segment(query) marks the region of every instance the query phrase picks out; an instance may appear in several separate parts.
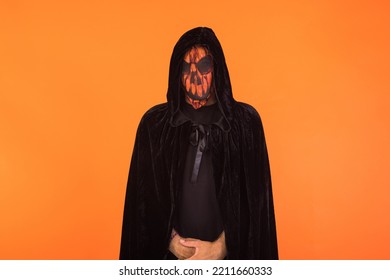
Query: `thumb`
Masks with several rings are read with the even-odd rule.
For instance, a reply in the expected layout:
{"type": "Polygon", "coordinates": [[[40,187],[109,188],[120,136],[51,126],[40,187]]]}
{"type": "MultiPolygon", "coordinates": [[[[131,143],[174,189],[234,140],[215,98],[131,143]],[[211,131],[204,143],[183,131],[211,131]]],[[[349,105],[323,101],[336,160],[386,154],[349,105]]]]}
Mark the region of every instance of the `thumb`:
{"type": "Polygon", "coordinates": [[[199,248],[197,247],[195,247],[195,253],[190,257],[185,260],[195,260],[199,259],[197,255],[198,255],[199,251],[199,248]]]}

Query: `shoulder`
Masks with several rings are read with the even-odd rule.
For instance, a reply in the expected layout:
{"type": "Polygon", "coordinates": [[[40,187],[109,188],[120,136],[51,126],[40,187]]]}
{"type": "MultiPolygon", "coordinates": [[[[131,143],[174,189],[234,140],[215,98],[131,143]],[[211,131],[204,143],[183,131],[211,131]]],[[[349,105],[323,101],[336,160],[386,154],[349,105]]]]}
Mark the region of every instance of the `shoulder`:
{"type": "Polygon", "coordinates": [[[256,109],[252,106],[248,104],[241,102],[237,102],[235,109],[234,125],[232,126],[240,131],[245,139],[253,139],[254,142],[249,143],[259,142],[258,141],[265,144],[265,140],[264,129],[262,121],[260,115],[256,109]]]}
{"type": "Polygon", "coordinates": [[[243,122],[246,124],[250,125],[254,125],[262,127],[262,123],[261,118],[257,110],[252,106],[246,103],[240,102],[236,102],[234,119],[238,121],[243,122]]]}
{"type": "Polygon", "coordinates": [[[167,103],[163,103],[154,106],[147,110],[142,117],[140,123],[140,125],[147,125],[152,123],[150,122],[154,123],[158,120],[163,120],[161,119],[166,118],[169,111],[168,109],[168,105],[167,103]]]}

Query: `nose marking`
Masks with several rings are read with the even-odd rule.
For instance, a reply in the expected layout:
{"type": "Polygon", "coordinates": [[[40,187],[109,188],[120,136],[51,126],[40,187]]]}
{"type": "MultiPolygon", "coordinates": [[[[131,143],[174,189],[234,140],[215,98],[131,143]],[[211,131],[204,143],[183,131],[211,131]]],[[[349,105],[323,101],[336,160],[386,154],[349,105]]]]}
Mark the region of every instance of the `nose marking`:
{"type": "Polygon", "coordinates": [[[191,73],[190,82],[190,83],[198,85],[201,85],[202,84],[201,79],[197,74],[198,73],[195,72],[191,73]]]}

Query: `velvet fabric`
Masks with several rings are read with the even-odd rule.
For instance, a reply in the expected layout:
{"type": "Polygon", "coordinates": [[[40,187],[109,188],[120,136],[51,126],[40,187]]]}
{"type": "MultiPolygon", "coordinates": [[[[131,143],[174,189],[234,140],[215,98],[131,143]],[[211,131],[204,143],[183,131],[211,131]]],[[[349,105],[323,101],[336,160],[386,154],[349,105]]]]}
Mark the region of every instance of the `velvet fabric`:
{"type": "Polygon", "coordinates": [[[192,126],[188,118],[183,117],[181,110],[184,100],[184,94],[180,79],[183,56],[192,46],[201,45],[206,47],[213,56],[214,70],[213,87],[222,117],[218,124],[211,125],[208,143],[211,153],[217,197],[224,228],[227,251],[227,259],[278,259],[278,254],[274,210],[269,162],[263,128],[259,114],[252,106],[234,100],[232,93],[228,71],[221,46],[213,31],[205,27],[199,27],[189,31],[180,38],[173,51],[170,64],[167,102],[156,106],[147,111],[142,118],[138,128],[130,166],[124,209],[120,255],[120,259],[163,259],[167,257],[174,216],[180,191],[180,187],[192,126]]]}

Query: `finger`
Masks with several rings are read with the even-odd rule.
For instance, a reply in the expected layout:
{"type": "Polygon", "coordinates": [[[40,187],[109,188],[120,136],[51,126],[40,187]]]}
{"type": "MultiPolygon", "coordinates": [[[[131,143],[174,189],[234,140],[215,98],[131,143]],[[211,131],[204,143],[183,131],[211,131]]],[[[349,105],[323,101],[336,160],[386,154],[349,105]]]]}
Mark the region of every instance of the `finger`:
{"type": "Polygon", "coordinates": [[[197,255],[198,255],[199,249],[200,248],[195,247],[195,253],[190,257],[185,260],[195,260],[199,259],[197,255]]]}
{"type": "Polygon", "coordinates": [[[180,253],[184,258],[188,258],[192,256],[195,252],[195,248],[193,247],[187,247],[180,245],[181,246],[180,253]]]}
{"type": "Polygon", "coordinates": [[[200,239],[190,238],[180,238],[186,241],[202,241],[200,239]]]}
{"type": "Polygon", "coordinates": [[[193,256],[195,252],[195,249],[192,247],[187,249],[191,249],[191,250],[183,252],[182,253],[182,258],[185,259],[189,258],[193,256]]]}
{"type": "Polygon", "coordinates": [[[180,239],[180,244],[187,247],[198,247],[199,245],[199,241],[197,240],[190,240],[180,239]]]}

